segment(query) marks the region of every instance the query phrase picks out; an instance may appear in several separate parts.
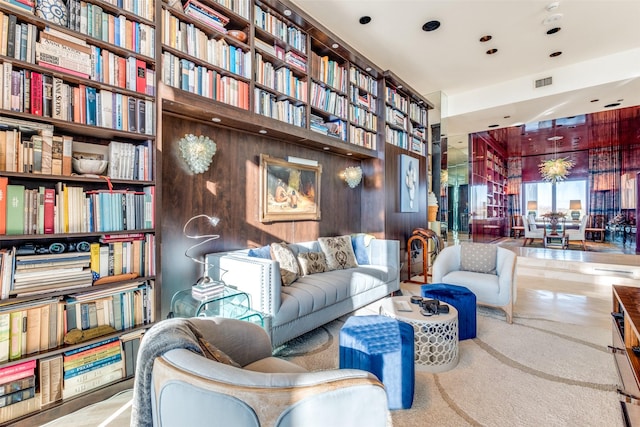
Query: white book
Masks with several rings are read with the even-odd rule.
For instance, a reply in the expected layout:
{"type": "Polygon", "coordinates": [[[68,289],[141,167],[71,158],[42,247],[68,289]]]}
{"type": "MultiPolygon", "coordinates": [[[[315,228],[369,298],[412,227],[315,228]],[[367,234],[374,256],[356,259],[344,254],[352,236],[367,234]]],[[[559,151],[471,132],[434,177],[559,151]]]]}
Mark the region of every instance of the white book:
{"type": "Polygon", "coordinates": [[[113,92],[105,90],[101,90],[100,93],[101,108],[100,110],[101,126],[112,129],[113,127],[113,92]]]}
{"type": "Polygon", "coordinates": [[[120,368],[107,373],[76,385],[74,386],[64,386],[62,393],[63,400],[65,400],[85,392],[89,391],[120,379],[123,377],[122,368],[120,368]]]}

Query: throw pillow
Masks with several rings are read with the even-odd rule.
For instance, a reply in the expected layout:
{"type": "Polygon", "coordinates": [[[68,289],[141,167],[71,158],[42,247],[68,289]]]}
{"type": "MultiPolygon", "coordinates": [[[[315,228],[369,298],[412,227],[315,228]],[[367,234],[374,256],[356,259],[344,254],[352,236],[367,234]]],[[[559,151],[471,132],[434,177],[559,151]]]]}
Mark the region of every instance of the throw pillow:
{"type": "Polygon", "coordinates": [[[271,256],[270,246],[267,245],[259,248],[255,248],[249,249],[248,254],[248,256],[253,257],[268,259],[272,259],[271,256]]]}
{"type": "Polygon", "coordinates": [[[218,362],[239,368],[241,368],[241,366],[225,353],[202,338],[198,338],[199,343],[205,357],[211,360],[214,360],[218,362]]]}
{"type": "Polygon", "coordinates": [[[340,236],[336,237],[318,238],[318,242],[326,258],[327,264],[327,271],[357,267],[358,266],[353,249],[350,236],[340,236]]]}
{"type": "Polygon", "coordinates": [[[289,285],[297,279],[299,274],[299,267],[295,256],[285,242],[273,243],[269,246],[271,247],[272,259],[279,262],[280,267],[280,271],[282,283],[285,286],[289,285]]]}
{"type": "Polygon", "coordinates": [[[356,260],[358,265],[369,265],[370,261],[367,249],[372,239],[376,238],[369,234],[361,233],[351,235],[351,240],[356,260]]]}
{"type": "Polygon", "coordinates": [[[324,253],[320,252],[307,252],[303,253],[298,253],[298,261],[300,265],[303,275],[308,275],[323,272],[327,270],[327,266],[326,259],[324,253]]]}
{"type": "Polygon", "coordinates": [[[492,244],[466,243],[461,243],[461,250],[460,260],[461,264],[461,270],[483,273],[490,274],[496,274],[497,246],[492,244]]]}

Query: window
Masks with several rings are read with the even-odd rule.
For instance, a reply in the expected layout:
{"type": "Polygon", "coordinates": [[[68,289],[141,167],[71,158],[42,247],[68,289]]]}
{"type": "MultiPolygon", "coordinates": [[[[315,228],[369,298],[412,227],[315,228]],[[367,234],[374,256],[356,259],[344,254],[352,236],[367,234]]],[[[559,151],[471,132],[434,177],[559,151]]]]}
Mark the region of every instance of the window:
{"type": "Polygon", "coordinates": [[[569,181],[564,181],[554,184],[547,182],[541,182],[527,183],[523,184],[524,188],[523,201],[523,212],[530,212],[526,209],[528,201],[537,201],[537,209],[534,214],[538,217],[542,214],[549,212],[561,212],[566,214],[568,219],[572,218],[570,213],[575,209],[570,209],[570,200],[580,200],[581,206],[579,218],[585,214],[587,197],[587,180],[573,180],[569,181]]]}

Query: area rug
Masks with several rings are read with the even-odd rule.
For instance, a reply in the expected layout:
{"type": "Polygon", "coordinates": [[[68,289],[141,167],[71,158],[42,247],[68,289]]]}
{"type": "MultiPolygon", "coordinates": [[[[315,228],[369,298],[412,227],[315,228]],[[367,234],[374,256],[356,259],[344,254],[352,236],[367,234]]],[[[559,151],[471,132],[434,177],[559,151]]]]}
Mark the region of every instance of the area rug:
{"type": "MultiPolygon", "coordinates": [[[[511,326],[506,323],[503,316],[489,309],[479,308],[477,338],[460,342],[460,359],[456,368],[444,373],[433,374],[417,370],[414,403],[412,409],[392,411],[390,425],[408,427],[430,425],[445,426],[493,426],[497,427],[530,426],[623,426],[622,417],[616,390],[618,379],[612,356],[607,350],[611,332],[539,319],[516,318],[511,326]]],[[[278,355],[312,370],[332,369],[338,366],[338,333],[346,318],[342,318],[293,341],[278,350],[278,355]]]]}
{"type": "MultiPolygon", "coordinates": [[[[622,416],[616,391],[618,379],[612,355],[606,350],[611,338],[611,329],[575,325],[536,318],[516,317],[511,325],[505,323],[503,314],[488,308],[478,307],[477,338],[460,342],[458,366],[448,372],[433,374],[417,370],[413,408],[391,412],[389,426],[414,427],[429,425],[444,427],[480,426],[505,427],[570,426],[583,427],[594,426],[623,427],[622,416]]],[[[338,344],[339,330],[349,316],[345,316],[302,336],[276,349],[276,355],[292,361],[310,370],[335,369],[338,365],[338,344]]],[[[127,391],[104,402],[88,407],[50,423],[46,427],[78,426],[128,427],[131,393],[127,391]]],[[[374,314],[378,309],[375,304],[355,313],[359,315],[374,314]]]]}

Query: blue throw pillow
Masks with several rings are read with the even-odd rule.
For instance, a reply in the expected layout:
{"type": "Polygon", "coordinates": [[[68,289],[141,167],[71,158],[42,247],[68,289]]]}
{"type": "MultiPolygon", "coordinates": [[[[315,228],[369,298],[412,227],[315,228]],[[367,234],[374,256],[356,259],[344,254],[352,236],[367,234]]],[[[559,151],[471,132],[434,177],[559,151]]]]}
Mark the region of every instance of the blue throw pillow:
{"type": "Polygon", "coordinates": [[[362,234],[356,234],[351,236],[351,240],[356,259],[358,265],[366,265],[370,264],[370,262],[366,246],[365,241],[366,234],[360,233],[362,234]]]}
{"type": "Polygon", "coordinates": [[[250,249],[249,248],[248,255],[248,256],[253,257],[267,259],[271,259],[270,247],[269,245],[258,248],[250,249]]]}

